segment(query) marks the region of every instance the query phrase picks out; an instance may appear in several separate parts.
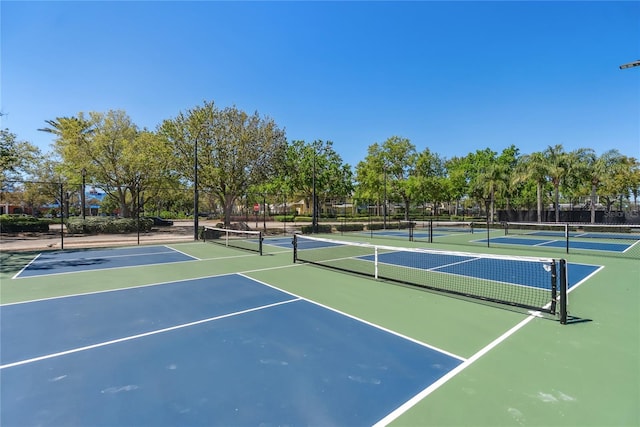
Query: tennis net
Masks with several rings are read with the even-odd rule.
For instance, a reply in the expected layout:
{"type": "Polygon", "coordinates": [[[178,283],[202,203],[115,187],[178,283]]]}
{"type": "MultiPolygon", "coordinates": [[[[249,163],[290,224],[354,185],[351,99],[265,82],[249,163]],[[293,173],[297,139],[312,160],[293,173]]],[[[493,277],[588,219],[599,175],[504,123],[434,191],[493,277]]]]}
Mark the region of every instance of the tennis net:
{"type": "Polygon", "coordinates": [[[351,242],[301,235],[295,235],[294,240],[294,262],[305,262],[380,279],[419,287],[440,292],[557,315],[562,323],[567,323],[567,286],[566,263],[564,259],[537,258],[430,250],[421,248],[406,248],[351,242]]]}
{"type": "Polygon", "coordinates": [[[540,223],[506,222],[504,226],[504,235],[510,239],[506,240],[500,238],[492,239],[492,243],[520,244],[547,249],[562,249],[567,253],[592,253],[597,252],[599,256],[604,255],[636,259],[640,259],[640,224],[596,224],[574,223],[540,223]]]}
{"type": "Polygon", "coordinates": [[[215,227],[205,226],[203,232],[203,241],[222,245],[230,247],[248,250],[257,252],[262,256],[263,250],[263,241],[262,232],[258,231],[234,230],[215,227]]]}

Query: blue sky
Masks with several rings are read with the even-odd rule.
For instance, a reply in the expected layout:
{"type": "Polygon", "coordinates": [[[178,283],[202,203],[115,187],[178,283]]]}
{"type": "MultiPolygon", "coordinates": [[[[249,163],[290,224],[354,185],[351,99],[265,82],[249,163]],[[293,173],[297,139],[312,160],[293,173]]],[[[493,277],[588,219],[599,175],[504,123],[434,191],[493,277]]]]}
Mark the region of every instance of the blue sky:
{"type": "Polygon", "coordinates": [[[498,152],[514,143],[525,154],[561,143],[567,151],[585,146],[600,153],[615,147],[624,154],[640,158],[640,68],[619,70],[618,65],[640,59],[640,2],[213,2],[37,2],[4,0],[0,3],[1,27],[1,127],[49,152],[52,136],[38,131],[48,119],[92,111],[125,110],[138,126],[153,129],[164,120],[212,99],[220,107],[232,106],[271,117],[287,134],[288,140],[330,140],[345,162],[355,165],[366,157],[368,146],[396,135],[410,139],[419,151],[428,148],[448,159],[488,147],[498,152]]]}

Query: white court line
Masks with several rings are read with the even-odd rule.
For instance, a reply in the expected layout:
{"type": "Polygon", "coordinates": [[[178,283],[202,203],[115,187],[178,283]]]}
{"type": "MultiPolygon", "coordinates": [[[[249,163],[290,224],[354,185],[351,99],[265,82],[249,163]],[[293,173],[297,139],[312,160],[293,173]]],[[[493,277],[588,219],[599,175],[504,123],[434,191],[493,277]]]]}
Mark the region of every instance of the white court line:
{"type": "MultiPolygon", "coordinates": [[[[91,256],[90,252],[86,253],[90,256],[82,257],[72,258],[50,259],[41,261],[39,264],[48,264],[57,263],[72,262],[89,260],[98,259],[114,259],[126,257],[132,257],[150,256],[167,254],[174,253],[182,253],[171,248],[167,248],[168,250],[161,252],[134,253],[130,254],[117,254],[102,256],[91,256]]],[[[190,258],[195,258],[189,255],[190,258]]]]}
{"type": "Polygon", "coordinates": [[[465,361],[466,359],[459,355],[449,352],[445,350],[426,343],[384,327],[355,316],[306,298],[282,289],[270,284],[246,275],[243,273],[238,273],[238,275],[276,290],[282,292],[286,293],[296,298],[318,306],[330,311],[334,312],[380,330],[384,331],[391,334],[420,345],[461,361],[465,361]]]}
{"type": "Polygon", "coordinates": [[[226,318],[240,315],[298,301],[301,300],[297,298],[252,308],[209,318],[183,324],[157,330],[117,339],[65,351],[10,363],[4,365],[0,365],[0,370],[14,367],[49,359],[102,347],[146,337],[193,326],[226,318]]]}
{"type": "Polygon", "coordinates": [[[26,269],[39,257],[40,257],[41,253],[40,253],[35,257],[26,265],[17,273],[11,278],[14,279],[15,279],[26,269]]]}
{"type": "MultiPolygon", "coordinates": [[[[0,307],[41,302],[45,301],[91,295],[114,292],[124,291],[148,287],[170,285],[178,283],[211,278],[240,274],[235,272],[230,272],[196,277],[145,284],[107,289],[72,294],[68,294],[29,300],[13,302],[4,304],[0,304],[0,307]]],[[[250,270],[245,271],[245,273],[265,271],[286,268],[297,267],[305,264],[289,264],[284,266],[280,266],[250,270]]],[[[253,255],[243,255],[241,256],[226,257],[218,258],[205,259],[201,261],[224,259],[248,256],[255,256],[253,255]]],[[[100,270],[91,270],[95,272],[100,270]]],[[[43,277],[41,276],[33,276],[36,277],[43,277]]]]}
{"type": "MultiPolygon", "coordinates": [[[[385,426],[392,422],[440,387],[487,353],[534,319],[541,316],[541,312],[530,312],[529,316],[500,336],[452,370],[436,381],[375,424],[374,427],[380,427],[385,426]]],[[[566,292],[570,293],[605,267],[601,266],[599,268],[572,287],[566,292]]]]}
{"type": "Polygon", "coordinates": [[[395,420],[414,406],[419,402],[439,388],[490,351],[505,340],[538,316],[535,312],[523,320],[470,357],[465,361],[426,388],[373,425],[376,427],[381,427],[387,425],[395,420]]]}
{"type": "Polygon", "coordinates": [[[172,247],[167,245],[163,245],[163,247],[179,253],[191,258],[194,260],[201,260],[201,259],[192,255],[188,254],[185,252],[172,247]]]}
{"type": "Polygon", "coordinates": [[[639,240],[634,243],[628,246],[629,247],[622,252],[623,253],[625,253],[630,250],[636,246],[640,246],[640,240],[639,240]]]}
{"type": "Polygon", "coordinates": [[[150,264],[139,264],[130,266],[110,267],[99,268],[91,269],[84,269],[73,271],[60,272],[56,273],[39,274],[30,276],[18,277],[14,277],[14,279],[19,280],[33,279],[52,276],[72,274],[91,273],[102,271],[108,271],[125,269],[150,267],[155,266],[182,263],[200,261],[199,259],[195,258],[189,260],[166,262],[162,262],[150,264]]]}
{"type": "MultiPolygon", "coordinates": [[[[88,272],[92,272],[130,268],[144,267],[195,261],[200,261],[200,259],[184,252],[165,245],[163,247],[169,250],[163,252],[130,254],[117,255],[101,257],[96,257],[100,259],[106,259],[124,257],[159,255],[175,253],[181,254],[190,258],[187,260],[167,262],[161,262],[150,264],[142,264],[130,266],[110,267],[91,269],[82,269],[79,271],[73,271],[39,274],[33,276],[17,277],[35,261],[42,253],[37,255],[34,259],[15,275],[11,278],[16,280],[21,279],[27,279],[51,276],[68,274],[72,274],[88,272]]],[[[73,258],[58,260],[43,261],[38,265],[43,265],[62,262],[97,259],[95,258],[87,257],[85,258],[73,258]]]]}

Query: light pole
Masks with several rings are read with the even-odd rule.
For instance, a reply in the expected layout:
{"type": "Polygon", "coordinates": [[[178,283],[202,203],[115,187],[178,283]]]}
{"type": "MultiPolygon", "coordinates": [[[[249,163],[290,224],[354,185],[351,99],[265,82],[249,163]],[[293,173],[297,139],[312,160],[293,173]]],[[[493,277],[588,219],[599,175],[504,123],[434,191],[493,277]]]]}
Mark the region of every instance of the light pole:
{"type": "Polygon", "coordinates": [[[625,69],[632,68],[640,66],[640,60],[637,60],[632,62],[620,65],[619,68],[620,69],[625,69]]]}
{"type": "Polygon", "coordinates": [[[387,230],[386,229],[387,221],[387,168],[386,161],[383,166],[384,178],[384,190],[383,211],[383,229],[387,230]]]}
{"type": "Polygon", "coordinates": [[[316,152],[314,147],[313,167],[312,188],[312,197],[313,201],[312,214],[312,233],[315,234],[318,232],[317,228],[318,224],[317,219],[317,206],[316,183],[316,152]]]}
{"type": "Polygon", "coordinates": [[[194,241],[198,241],[198,235],[199,221],[198,214],[199,204],[198,181],[198,138],[200,134],[199,132],[194,141],[194,210],[194,241]]]}
{"type": "Polygon", "coordinates": [[[86,172],[86,168],[83,167],[81,170],[82,180],[81,198],[82,212],[82,218],[84,222],[86,216],[85,213],[86,202],[85,197],[86,176],[87,170],[86,172]]]}

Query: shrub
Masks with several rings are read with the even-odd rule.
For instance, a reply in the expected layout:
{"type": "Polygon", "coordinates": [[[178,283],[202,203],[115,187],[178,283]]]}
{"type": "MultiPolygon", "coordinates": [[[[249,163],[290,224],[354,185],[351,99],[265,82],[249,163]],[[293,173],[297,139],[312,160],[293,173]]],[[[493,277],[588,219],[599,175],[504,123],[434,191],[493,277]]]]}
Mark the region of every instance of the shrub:
{"type": "Polygon", "coordinates": [[[359,231],[363,231],[364,229],[364,225],[362,224],[341,224],[336,226],[336,230],[340,232],[359,231]]]}
{"type": "Polygon", "coordinates": [[[222,232],[218,230],[209,229],[207,228],[201,227],[199,231],[199,235],[200,239],[204,240],[204,241],[216,239],[220,239],[222,236],[222,232]]]}
{"type": "Polygon", "coordinates": [[[20,215],[2,214],[4,215],[0,215],[0,232],[7,233],[14,232],[49,232],[49,221],[39,219],[30,216],[20,215]]]}
{"type": "MultiPolygon", "coordinates": [[[[332,229],[331,225],[323,224],[318,224],[317,227],[317,232],[320,233],[331,233],[332,229]]],[[[313,232],[313,226],[311,225],[306,225],[301,228],[302,233],[305,234],[312,234],[313,232]]]]}
{"type": "Polygon", "coordinates": [[[140,218],[139,221],[135,218],[90,217],[85,219],[79,218],[69,218],[66,223],[68,233],[77,234],[83,233],[92,234],[102,233],[109,234],[113,234],[137,232],[139,228],[140,232],[146,232],[150,231],[153,225],[153,220],[149,218],[140,218]]]}
{"type": "Polygon", "coordinates": [[[294,222],[296,218],[296,215],[290,214],[292,215],[277,215],[273,217],[274,222],[275,221],[284,222],[294,222]]]}

